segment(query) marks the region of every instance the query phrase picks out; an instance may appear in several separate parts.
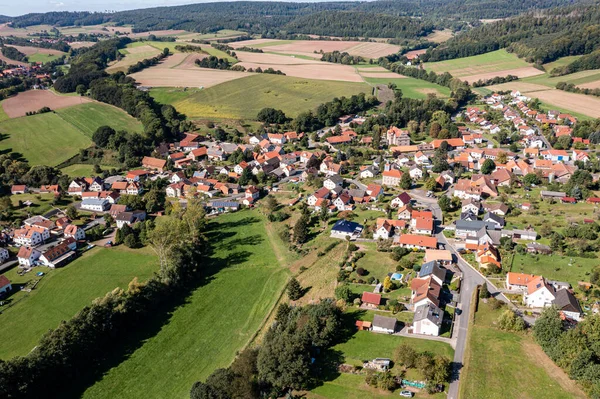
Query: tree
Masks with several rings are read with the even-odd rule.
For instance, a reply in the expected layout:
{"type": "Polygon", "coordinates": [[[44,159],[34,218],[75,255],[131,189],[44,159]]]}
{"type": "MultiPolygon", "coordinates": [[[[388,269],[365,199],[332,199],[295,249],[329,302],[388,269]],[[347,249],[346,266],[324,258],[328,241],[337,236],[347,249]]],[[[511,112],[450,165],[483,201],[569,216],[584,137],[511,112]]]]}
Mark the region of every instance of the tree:
{"type": "Polygon", "coordinates": [[[482,298],[488,298],[491,296],[490,294],[486,283],[484,283],[481,288],[479,293],[479,297],[482,298]]]}
{"type": "Polygon", "coordinates": [[[74,205],[69,205],[66,209],[65,213],[68,218],[72,220],[74,220],[78,218],[78,212],[74,205]]]}
{"type": "Polygon", "coordinates": [[[323,222],[324,228],[327,224],[327,222],[329,218],[329,211],[327,201],[324,201],[324,202],[321,206],[319,214],[319,219],[323,222]]]}
{"type": "Polygon", "coordinates": [[[156,224],[153,230],[148,233],[148,242],[159,258],[161,273],[164,276],[170,263],[175,248],[183,239],[183,235],[182,220],[169,216],[165,216],[156,219],[156,224]]]}
{"type": "Polygon", "coordinates": [[[538,185],[542,182],[541,181],[539,177],[536,173],[527,173],[523,179],[524,184],[528,186],[537,185],[538,185]]]}
{"type": "Polygon", "coordinates": [[[444,356],[439,355],[434,358],[434,362],[433,367],[431,374],[431,379],[430,377],[429,382],[436,385],[445,383],[449,379],[450,375],[450,360],[444,356]]]}
{"type": "Polygon", "coordinates": [[[287,123],[288,119],[283,111],[272,108],[262,108],[259,112],[256,119],[262,122],[277,124],[282,124],[287,123]]]}
{"type": "Polygon", "coordinates": [[[198,381],[194,383],[191,389],[190,394],[190,399],[220,399],[223,397],[216,392],[213,388],[206,384],[198,381]]]}
{"type": "Polygon", "coordinates": [[[499,328],[504,330],[511,331],[521,331],[525,329],[525,324],[524,320],[520,317],[511,309],[507,309],[498,317],[498,324],[499,328]]]}
{"type": "Polygon", "coordinates": [[[559,339],[563,331],[563,323],[555,306],[551,306],[543,310],[540,316],[536,321],[533,327],[534,338],[546,353],[552,358],[555,358],[551,355],[557,347],[559,339]]]}
{"type": "Polygon", "coordinates": [[[86,94],[87,90],[87,89],[84,84],[80,84],[76,86],[76,90],[75,90],[78,95],[82,96],[86,94]]]}
{"type": "Polygon", "coordinates": [[[396,348],[395,353],[395,361],[407,368],[411,368],[415,367],[416,361],[418,357],[418,353],[413,349],[413,347],[406,344],[402,344],[396,348]]]}
{"type": "Polygon", "coordinates": [[[303,290],[300,284],[296,278],[292,276],[292,279],[288,282],[287,289],[288,296],[291,300],[295,301],[299,299],[303,296],[303,290]]]}
{"type": "Polygon", "coordinates": [[[492,173],[496,168],[495,162],[494,161],[490,159],[486,159],[483,164],[481,168],[481,173],[487,175],[492,173]]]}
{"type": "Polygon", "coordinates": [[[452,202],[450,198],[445,195],[442,195],[438,200],[438,204],[442,212],[446,212],[450,210],[452,207],[452,202]]]}
{"type": "Polygon", "coordinates": [[[348,285],[347,284],[343,284],[336,287],[335,291],[335,295],[336,299],[341,299],[348,303],[352,301],[353,295],[352,291],[348,285]]]}
{"type": "Polygon", "coordinates": [[[500,164],[506,164],[508,158],[506,153],[502,151],[500,151],[496,159],[496,161],[500,164]]]}
{"type": "Polygon", "coordinates": [[[278,207],[278,203],[276,199],[272,196],[270,195],[266,197],[264,203],[266,210],[270,213],[274,212],[277,208],[278,207]]]}
{"type": "Polygon", "coordinates": [[[435,191],[437,187],[437,183],[435,179],[433,177],[429,177],[426,181],[424,185],[424,188],[429,191],[435,191]]]}
{"type": "Polygon", "coordinates": [[[123,241],[124,245],[128,247],[129,248],[137,248],[140,246],[139,241],[134,233],[127,235],[123,241]]]}
{"type": "Polygon", "coordinates": [[[409,173],[403,173],[400,182],[400,187],[405,190],[409,190],[412,186],[412,180],[409,173]]]}
{"type": "Polygon", "coordinates": [[[392,286],[392,282],[390,276],[386,276],[383,282],[383,287],[386,292],[388,292],[391,290],[392,286]]]}
{"type": "Polygon", "coordinates": [[[97,146],[101,148],[106,148],[109,143],[111,137],[116,134],[115,130],[109,126],[99,126],[93,134],[92,139],[97,146]]]}
{"type": "Polygon", "coordinates": [[[294,227],[294,241],[298,244],[303,244],[308,240],[309,228],[308,224],[309,220],[309,215],[303,214],[296,223],[294,227]]]}

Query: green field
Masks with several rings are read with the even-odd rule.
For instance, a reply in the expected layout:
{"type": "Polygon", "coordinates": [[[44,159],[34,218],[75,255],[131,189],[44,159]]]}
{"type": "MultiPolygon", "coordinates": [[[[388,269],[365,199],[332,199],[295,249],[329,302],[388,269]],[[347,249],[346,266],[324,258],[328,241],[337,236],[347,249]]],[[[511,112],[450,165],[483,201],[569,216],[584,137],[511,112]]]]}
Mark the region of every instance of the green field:
{"type": "Polygon", "coordinates": [[[600,260],[592,258],[569,257],[556,255],[547,256],[541,255],[523,255],[515,254],[511,270],[513,272],[529,273],[543,276],[550,279],[569,282],[573,287],[577,287],[579,281],[589,282],[591,271],[600,265],[600,260]]]}
{"type": "MultiPolygon", "coordinates": [[[[88,164],[74,164],[66,167],[61,168],[62,173],[68,175],[72,177],[81,177],[85,176],[85,177],[94,175],[94,165],[88,164]]],[[[104,165],[100,165],[101,169],[104,170],[111,169],[111,167],[104,165]]]]}
{"type": "Polygon", "coordinates": [[[581,55],[576,55],[574,56],[568,56],[562,57],[552,62],[547,63],[542,65],[547,72],[551,72],[554,68],[561,67],[565,66],[573,62],[581,57],[581,55]]]}
{"type": "Polygon", "coordinates": [[[73,125],[64,120],[56,113],[51,113],[42,114],[11,119],[0,123],[0,150],[10,150],[21,154],[28,160],[31,165],[56,165],[66,160],[91,144],[91,140],[73,125]]]}
{"type": "Polygon", "coordinates": [[[557,399],[578,398],[585,397],[576,394],[577,386],[544,355],[541,349],[530,336],[498,330],[494,324],[501,311],[492,311],[487,304],[480,304],[479,309],[475,317],[475,322],[469,329],[469,339],[465,353],[465,365],[461,372],[460,399],[502,399],[506,398],[557,399]]]}
{"type": "Polygon", "coordinates": [[[191,41],[192,39],[201,40],[222,39],[231,37],[247,35],[247,33],[240,31],[225,29],[215,32],[204,34],[196,33],[192,33],[176,34],[178,40],[187,41],[191,41]]]}
{"type": "Polygon", "coordinates": [[[31,62],[44,63],[48,62],[53,61],[61,57],[62,54],[49,54],[37,53],[28,56],[28,61],[31,62]]]}
{"type": "MultiPolygon", "coordinates": [[[[271,107],[283,110],[288,117],[295,117],[301,112],[314,109],[319,105],[336,97],[349,96],[363,92],[370,95],[372,90],[368,85],[360,83],[315,80],[284,76],[264,74],[258,74],[244,78],[237,79],[214,86],[195,93],[186,93],[185,97],[172,102],[176,109],[190,118],[247,119],[255,119],[257,114],[262,108],[271,107]]],[[[166,99],[165,90],[161,89],[158,93],[159,98],[166,99]]],[[[154,95],[155,89],[150,92],[154,95]]]]}
{"type": "Polygon", "coordinates": [[[547,72],[546,74],[522,79],[523,82],[532,83],[538,84],[554,88],[558,82],[562,82],[571,83],[575,85],[583,84],[592,82],[600,80],[600,70],[586,70],[571,74],[555,77],[551,77],[547,72]]]}
{"type": "Polygon", "coordinates": [[[24,276],[18,276],[16,267],[4,273],[11,281],[15,289],[29,281],[38,278],[34,273],[42,270],[46,274],[31,293],[19,292],[10,297],[13,305],[0,313],[0,358],[4,359],[25,355],[34,347],[42,335],[48,330],[56,327],[61,320],[69,319],[87,304],[117,287],[125,287],[136,276],[142,281],[150,277],[158,268],[158,262],[149,249],[131,250],[124,248],[95,248],[84,254],[79,258],[64,267],[53,270],[45,267],[39,267],[24,276]]]}
{"type": "MultiPolygon", "coordinates": [[[[187,43],[175,42],[168,42],[148,41],[144,41],[138,45],[149,45],[161,51],[165,48],[169,48],[172,53],[176,53],[180,52],[175,48],[180,45],[184,45],[187,43]]],[[[207,53],[216,57],[221,58],[227,59],[232,62],[237,62],[237,59],[220,50],[214,48],[208,44],[204,45],[200,45],[200,48],[207,53]]],[[[138,43],[136,42],[131,44],[138,43]]]]}
{"type": "Polygon", "coordinates": [[[184,88],[162,87],[151,88],[150,92],[151,96],[158,102],[162,104],[173,104],[178,102],[184,100],[192,95],[201,91],[203,89],[191,88],[184,88]]]}
{"type": "Polygon", "coordinates": [[[520,68],[529,66],[531,65],[514,55],[503,49],[483,54],[469,57],[448,60],[437,62],[425,63],[425,69],[439,73],[448,72],[455,77],[462,77],[482,73],[493,72],[520,68]]]}
{"type": "Polygon", "coordinates": [[[129,132],[135,132],[142,133],[143,127],[139,121],[118,108],[105,104],[94,102],[74,106],[56,110],[56,113],[64,120],[74,126],[90,138],[99,126],[108,125],[117,130],[125,130],[129,132]]]}
{"type": "Polygon", "coordinates": [[[83,398],[187,398],[193,382],[204,379],[215,369],[226,366],[233,360],[235,353],[245,345],[259,328],[276,301],[288,278],[288,270],[280,265],[280,260],[285,258],[285,254],[280,254],[280,245],[272,245],[264,226],[264,217],[255,211],[241,211],[236,213],[223,215],[216,218],[207,239],[215,245],[211,263],[206,265],[210,280],[191,294],[183,305],[174,310],[156,335],[148,339],[123,362],[109,371],[83,394],[83,398]]]}
{"type": "Polygon", "coordinates": [[[0,100],[0,122],[2,122],[9,119],[8,115],[6,113],[3,108],[1,104],[2,103],[0,100]]]}
{"type": "Polygon", "coordinates": [[[365,78],[365,81],[374,85],[378,85],[392,83],[396,84],[397,88],[402,90],[404,97],[420,99],[425,99],[429,93],[433,93],[442,98],[450,96],[450,89],[446,87],[415,78],[406,77],[404,78],[391,79],[389,78],[365,78]]]}

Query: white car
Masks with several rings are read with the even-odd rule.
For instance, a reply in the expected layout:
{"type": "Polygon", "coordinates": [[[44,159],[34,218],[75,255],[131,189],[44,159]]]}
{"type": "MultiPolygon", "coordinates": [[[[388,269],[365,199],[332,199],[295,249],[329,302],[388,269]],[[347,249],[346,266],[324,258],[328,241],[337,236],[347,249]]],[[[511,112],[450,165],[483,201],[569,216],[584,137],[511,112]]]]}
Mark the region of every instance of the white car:
{"type": "Polygon", "coordinates": [[[413,392],[406,390],[404,390],[400,392],[400,396],[403,397],[412,398],[414,394],[413,393],[413,392]]]}

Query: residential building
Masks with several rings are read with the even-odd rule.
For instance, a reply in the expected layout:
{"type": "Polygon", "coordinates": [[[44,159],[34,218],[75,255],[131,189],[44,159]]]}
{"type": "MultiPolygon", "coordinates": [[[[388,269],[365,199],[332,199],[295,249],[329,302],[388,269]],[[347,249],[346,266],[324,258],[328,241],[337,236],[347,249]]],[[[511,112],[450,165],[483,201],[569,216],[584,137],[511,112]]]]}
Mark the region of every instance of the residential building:
{"type": "Polygon", "coordinates": [[[41,255],[40,251],[32,247],[28,246],[22,246],[19,250],[17,256],[19,264],[21,268],[30,268],[36,265],[38,260],[41,255]]]}
{"type": "Polygon", "coordinates": [[[395,169],[391,169],[391,170],[384,171],[382,174],[383,179],[382,182],[383,185],[392,186],[399,186],[403,172],[399,170],[395,169]]]}
{"type": "Polygon", "coordinates": [[[402,234],[398,240],[394,240],[394,242],[403,247],[407,248],[420,250],[433,249],[437,249],[437,241],[436,237],[432,237],[416,235],[406,234],[402,234]]]}
{"type": "Polygon", "coordinates": [[[426,303],[416,307],[413,319],[413,333],[434,336],[439,336],[443,320],[444,312],[438,307],[432,303],[426,303]]]}
{"type": "Polygon", "coordinates": [[[46,266],[51,268],[55,268],[63,264],[68,260],[75,255],[75,252],[71,249],[70,244],[73,238],[69,238],[70,241],[66,240],[59,244],[43,252],[39,259],[39,262],[46,266]]]}
{"type": "Polygon", "coordinates": [[[86,236],[84,229],[78,226],[71,224],[69,224],[64,230],[64,237],[69,238],[73,238],[73,239],[78,241],[80,240],[84,240],[86,236]]]}
{"type": "Polygon", "coordinates": [[[0,248],[0,265],[6,261],[10,258],[10,254],[8,250],[5,248],[0,248]]]}
{"type": "Polygon", "coordinates": [[[369,292],[363,292],[361,299],[362,304],[365,306],[373,308],[377,308],[382,302],[382,298],[380,294],[373,293],[369,292]]]}
{"type": "Polygon", "coordinates": [[[340,238],[345,239],[348,235],[352,241],[359,237],[362,233],[364,227],[357,223],[341,219],[336,222],[332,228],[330,236],[334,238],[340,238]]]}
{"type": "Polygon", "coordinates": [[[418,278],[424,279],[430,277],[440,285],[443,285],[446,279],[446,273],[447,273],[446,269],[442,268],[437,261],[433,260],[422,264],[421,268],[418,273],[418,278]]]}
{"type": "Polygon", "coordinates": [[[372,331],[382,333],[393,334],[396,330],[397,323],[397,319],[389,317],[382,316],[375,314],[372,324],[372,331]]]}
{"type": "Polygon", "coordinates": [[[10,280],[4,275],[0,275],[0,297],[9,293],[12,291],[12,286],[10,280]]]}
{"type": "Polygon", "coordinates": [[[96,212],[103,212],[107,210],[110,206],[109,200],[105,199],[89,198],[85,198],[81,203],[81,209],[96,212]]]}

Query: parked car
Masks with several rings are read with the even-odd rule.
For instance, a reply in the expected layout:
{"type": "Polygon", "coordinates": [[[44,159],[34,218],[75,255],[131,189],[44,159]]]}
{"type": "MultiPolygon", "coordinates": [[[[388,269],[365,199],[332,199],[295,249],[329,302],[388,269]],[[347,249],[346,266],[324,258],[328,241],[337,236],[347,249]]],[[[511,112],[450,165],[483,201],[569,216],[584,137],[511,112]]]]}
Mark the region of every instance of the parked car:
{"type": "Polygon", "coordinates": [[[413,392],[406,390],[404,390],[400,392],[400,396],[403,397],[412,398],[414,394],[413,393],[413,392]]]}

